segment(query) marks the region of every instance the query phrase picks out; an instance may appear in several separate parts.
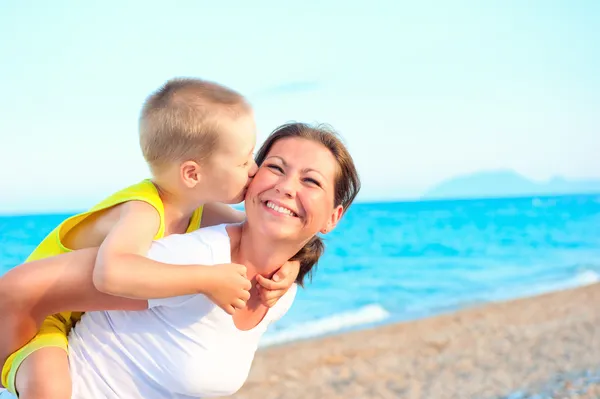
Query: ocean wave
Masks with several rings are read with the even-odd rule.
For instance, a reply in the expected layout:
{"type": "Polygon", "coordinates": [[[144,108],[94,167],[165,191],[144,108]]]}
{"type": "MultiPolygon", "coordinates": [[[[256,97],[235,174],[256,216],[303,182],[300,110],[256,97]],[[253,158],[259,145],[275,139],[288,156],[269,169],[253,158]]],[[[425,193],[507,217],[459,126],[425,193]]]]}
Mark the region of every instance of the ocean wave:
{"type": "Polygon", "coordinates": [[[570,278],[557,281],[545,282],[532,285],[527,291],[524,296],[536,295],[559,291],[585,286],[594,284],[600,282],[600,274],[594,270],[582,270],[570,278]]]}
{"type": "Polygon", "coordinates": [[[593,270],[585,270],[580,272],[575,276],[572,279],[568,280],[568,284],[574,287],[580,286],[591,285],[600,282],[600,274],[593,270]]]}
{"type": "Polygon", "coordinates": [[[340,332],[355,327],[372,323],[380,322],[390,317],[390,313],[380,305],[372,304],[350,311],[337,314],[308,322],[295,324],[285,329],[265,335],[260,342],[260,347],[265,347],[303,339],[312,338],[336,332],[340,332]]]}
{"type": "Polygon", "coordinates": [[[585,286],[595,284],[600,282],[600,275],[598,271],[589,269],[585,269],[579,271],[570,278],[544,281],[533,282],[529,284],[524,284],[516,286],[511,289],[507,289],[497,290],[491,293],[487,299],[489,301],[502,301],[528,297],[566,290],[585,286]]]}

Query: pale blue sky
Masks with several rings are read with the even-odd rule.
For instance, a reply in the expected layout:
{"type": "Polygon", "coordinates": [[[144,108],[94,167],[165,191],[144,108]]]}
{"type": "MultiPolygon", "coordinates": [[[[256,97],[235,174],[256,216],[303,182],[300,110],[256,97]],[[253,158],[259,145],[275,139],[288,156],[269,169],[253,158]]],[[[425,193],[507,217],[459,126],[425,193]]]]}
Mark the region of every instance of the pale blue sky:
{"type": "Polygon", "coordinates": [[[263,2],[144,1],[58,2],[8,0],[0,4],[0,81],[0,213],[86,208],[106,194],[148,176],[138,148],[136,123],[141,103],[149,93],[173,76],[199,76],[224,83],[246,94],[254,104],[260,129],[259,142],[278,124],[291,120],[329,122],[342,133],[356,160],[364,182],[361,199],[413,197],[445,178],[484,169],[512,168],[532,179],[545,179],[556,174],[572,178],[600,177],[600,1],[566,1],[411,2],[393,1],[355,2],[341,1],[263,2]]]}

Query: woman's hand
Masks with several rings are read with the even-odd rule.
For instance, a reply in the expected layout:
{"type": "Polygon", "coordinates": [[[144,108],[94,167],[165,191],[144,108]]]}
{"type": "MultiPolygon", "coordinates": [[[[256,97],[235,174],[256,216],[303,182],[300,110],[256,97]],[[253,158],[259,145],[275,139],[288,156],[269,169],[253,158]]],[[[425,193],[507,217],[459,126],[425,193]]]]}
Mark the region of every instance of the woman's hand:
{"type": "Polygon", "coordinates": [[[289,289],[295,281],[299,273],[300,267],[300,263],[297,261],[288,261],[273,275],[271,279],[266,278],[261,275],[257,275],[257,288],[260,295],[261,303],[270,308],[274,306],[279,300],[289,289]]]}

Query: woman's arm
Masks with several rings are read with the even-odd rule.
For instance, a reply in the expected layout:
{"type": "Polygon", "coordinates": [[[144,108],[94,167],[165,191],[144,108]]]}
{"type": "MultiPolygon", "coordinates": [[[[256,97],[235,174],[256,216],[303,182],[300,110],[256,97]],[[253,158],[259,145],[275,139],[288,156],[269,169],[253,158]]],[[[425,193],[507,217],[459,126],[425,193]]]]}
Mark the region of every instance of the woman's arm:
{"type": "Polygon", "coordinates": [[[21,347],[35,336],[44,318],[51,314],[67,311],[118,310],[140,310],[148,308],[148,301],[116,297],[98,291],[94,286],[92,276],[98,248],[89,248],[23,264],[12,269],[0,278],[0,320],[2,320],[2,334],[0,334],[0,361],[4,361],[8,355],[21,347]]]}
{"type": "Polygon", "coordinates": [[[20,312],[26,312],[42,320],[48,315],[64,311],[123,310],[139,310],[147,308],[147,301],[114,296],[101,292],[94,287],[93,280],[93,274],[98,248],[88,248],[22,264],[12,269],[0,278],[0,290],[3,294],[0,298],[0,314],[20,312]]]}

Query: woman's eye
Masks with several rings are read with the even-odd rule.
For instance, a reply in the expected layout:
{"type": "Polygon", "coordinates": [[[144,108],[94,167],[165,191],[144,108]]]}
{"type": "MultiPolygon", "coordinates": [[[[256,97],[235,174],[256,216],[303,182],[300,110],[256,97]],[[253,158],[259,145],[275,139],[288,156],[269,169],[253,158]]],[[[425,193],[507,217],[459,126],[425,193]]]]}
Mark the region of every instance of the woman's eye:
{"type": "Polygon", "coordinates": [[[306,178],[305,181],[309,183],[313,184],[319,187],[321,187],[321,186],[320,182],[312,178],[306,178]]]}
{"type": "Polygon", "coordinates": [[[274,164],[268,164],[267,167],[273,170],[275,170],[281,173],[283,173],[283,169],[279,166],[274,164]]]}

